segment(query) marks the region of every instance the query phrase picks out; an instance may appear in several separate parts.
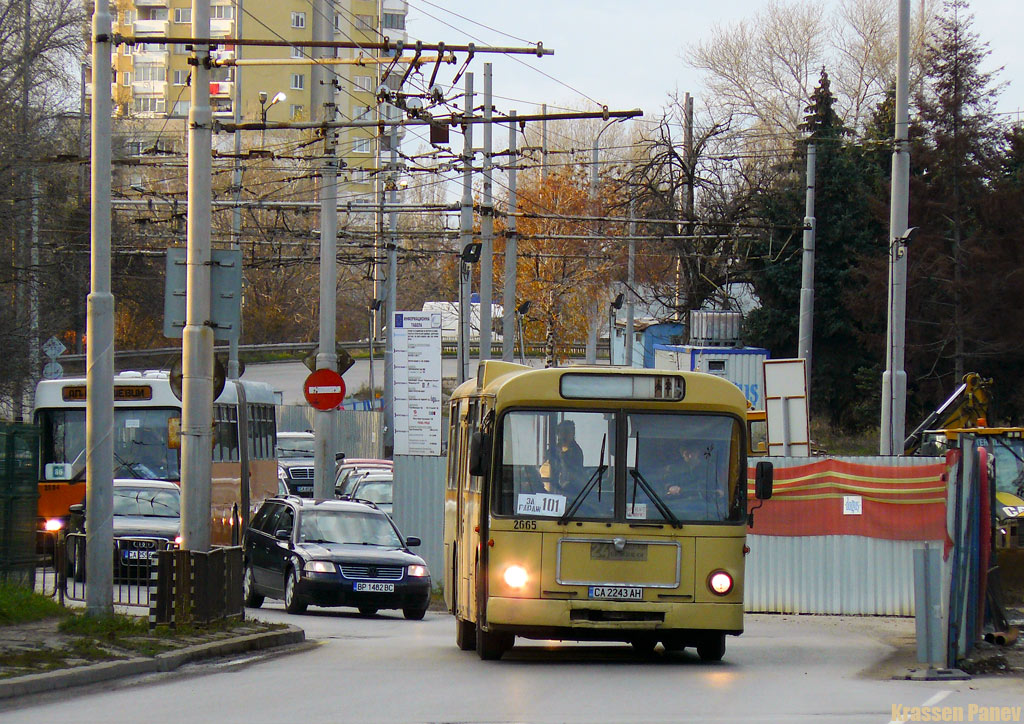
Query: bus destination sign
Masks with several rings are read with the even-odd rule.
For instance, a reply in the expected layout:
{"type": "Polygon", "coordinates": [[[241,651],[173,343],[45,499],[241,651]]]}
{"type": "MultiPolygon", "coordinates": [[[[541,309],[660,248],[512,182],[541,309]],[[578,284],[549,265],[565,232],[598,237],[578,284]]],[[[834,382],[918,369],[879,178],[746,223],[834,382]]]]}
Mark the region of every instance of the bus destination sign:
{"type": "MultiPolygon", "coordinates": [[[[147,401],[152,399],[152,388],[148,385],[115,385],[114,390],[114,400],[127,402],[140,401],[147,401]]],[[[62,389],[62,400],[72,402],[81,402],[87,400],[87,387],[83,385],[67,386],[62,389]]]]}

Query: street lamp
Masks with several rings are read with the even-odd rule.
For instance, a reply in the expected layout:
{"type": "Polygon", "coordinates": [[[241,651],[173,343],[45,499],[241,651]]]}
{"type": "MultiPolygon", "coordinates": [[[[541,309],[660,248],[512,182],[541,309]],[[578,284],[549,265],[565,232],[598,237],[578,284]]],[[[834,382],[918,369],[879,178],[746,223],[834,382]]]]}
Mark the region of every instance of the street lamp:
{"type": "Polygon", "coordinates": [[[609,306],[609,365],[613,365],[613,339],[614,335],[616,311],[622,308],[624,297],[623,293],[618,293],[609,306]]]}
{"type": "Polygon", "coordinates": [[[472,265],[479,262],[481,254],[482,244],[475,242],[470,242],[464,246],[460,254],[459,273],[459,341],[458,345],[459,357],[459,382],[465,381],[468,377],[470,350],[470,336],[471,316],[468,308],[471,304],[471,273],[472,265]]]}
{"type": "Polygon", "coordinates": [[[370,308],[369,363],[370,410],[374,409],[376,400],[375,393],[374,366],[374,354],[375,332],[376,326],[375,322],[376,316],[384,304],[384,300],[380,299],[374,299],[371,303],[370,308]]]}
{"type": "MultiPolygon", "coordinates": [[[[605,123],[595,136],[592,148],[592,167],[590,189],[590,199],[592,207],[592,215],[597,218],[599,210],[598,199],[599,161],[599,141],[602,134],[615,123],[625,119],[617,119],[612,121],[605,123]]],[[[595,324],[589,329],[586,358],[588,364],[596,364],[596,350],[599,325],[595,324]]],[[[598,238],[599,234],[595,226],[594,236],[598,238]]]]}
{"type": "Polygon", "coordinates": [[[520,356],[521,362],[524,366],[526,364],[525,357],[525,339],[523,333],[522,319],[526,315],[530,308],[531,304],[531,300],[524,300],[516,309],[517,317],[518,333],[520,345],[520,356]]]}
{"type": "Polygon", "coordinates": [[[286,94],[283,92],[279,92],[273,96],[269,103],[267,102],[268,94],[266,91],[258,91],[258,97],[261,107],[261,120],[263,127],[261,130],[261,146],[263,146],[264,142],[267,119],[267,111],[273,106],[286,100],[286,94]]]}

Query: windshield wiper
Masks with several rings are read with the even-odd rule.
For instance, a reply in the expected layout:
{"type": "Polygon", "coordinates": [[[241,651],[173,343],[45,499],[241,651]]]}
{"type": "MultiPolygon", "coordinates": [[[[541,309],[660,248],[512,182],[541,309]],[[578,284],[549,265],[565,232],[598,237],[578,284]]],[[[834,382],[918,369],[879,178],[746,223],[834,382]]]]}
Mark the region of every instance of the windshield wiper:
{"type": "Polygon", "coordinates": [[[635,506],[636,494],[638,484],[647,494],[664,519],[669,520],[675,529],[683,526],[676,516],[660,496],[655,492],[653,488],[638,470],[638,457],[640,445],[639,436],[639,431],[636,437],[634,463],[634,467],[628,468],[628,472],[632,476],[634,481],[631,506],[635,506]]]}
{"type": "Polygon", "coordinates": [[[602,438],[601,450],[599,459],[600,463],[598,467],[584,486],[572,501],[558,521],[559,524],[565,524],[577,511],[586,497],[596,484],[600,495],[600,487],[604,472],[609,468],[604,462],[605,447],[607,435],[602,438]]]}

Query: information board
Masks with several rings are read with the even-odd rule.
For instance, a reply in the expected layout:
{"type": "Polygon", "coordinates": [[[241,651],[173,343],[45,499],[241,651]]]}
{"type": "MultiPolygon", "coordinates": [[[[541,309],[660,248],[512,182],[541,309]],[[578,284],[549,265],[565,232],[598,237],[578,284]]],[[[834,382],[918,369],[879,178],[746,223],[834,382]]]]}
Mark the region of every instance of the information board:
{"type": "Polygon", "coordinates": [[[394,364],[394,454],[437,455],[441,454],[441,344],[442,322],[440,312],[395,312],[392,317],[394,364]]]}

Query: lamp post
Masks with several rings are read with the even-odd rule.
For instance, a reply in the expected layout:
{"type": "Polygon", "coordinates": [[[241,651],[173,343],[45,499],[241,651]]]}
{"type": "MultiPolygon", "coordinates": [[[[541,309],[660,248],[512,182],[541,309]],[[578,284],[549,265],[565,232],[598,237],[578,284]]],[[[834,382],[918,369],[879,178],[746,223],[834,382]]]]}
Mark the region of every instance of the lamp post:
{"type": "Polygon", "coordinates": [[[279,92],[268,102],[268,93],[265,91],[258,91],[258,97],[261,107],[261,122],[264,126],[261,130],[261,147],[265,145],[265,134],[267,119],[267,112],[273,106],[286,100],[287,96],[284,92],[279,92]]]}
{"type": "MultiPolygon", "coordinates": [[[[618,120],[607,123],[599,130],[594,139],[592,149],[592,168],[590,188],[590,199],[592,207],[592,215],[596,217],[598,211],[597,194],[599,174],[599,140],[602,134],[618,120]]],[[[596,363],[596,353],[598,326],[596,319],[588,333],[588,340],[586,350],[586,363],[591,364],[596,363]]],[[[595,241],[600,237],[595,228],[595,241]]]]}
{"type": "Polygon", "coordinates": [[[472,265],[480,261],[482,244],[471,242],[464,246],[460,255],[459,308],[459,340],[458,344],[459,360],[458,382],[462,383],[469,378],[470,338],[471,276],[472,265]]]}
{"type": "Polygon", "coordinates": [[[375,395],[374,356],[375,330],[377,326],[375,322],[376,317],[384,303],[384,300],[379,299],[375,299],[371,302],[370,311],[369,350],[369,377],[370,399],[370,410],[374,409],[375,395]]]}
{"type": "Polygon", "coordinates": [[[624,301],[624,294],[618,293],[614,299],[609,305],[609,365],[613,365],[613,343],[615,324],[615,319],[617,310],[621,309],[624,301]]]}
{"type": "Polygon", "coordinates": [[[525,356],[525,340],[523,334],[522,318],[529,312],[531,304],[531,300],[525,300],[516,308],[518,332],[520,347],[520,359],[522,364],[526,365],[525,356]]]}

